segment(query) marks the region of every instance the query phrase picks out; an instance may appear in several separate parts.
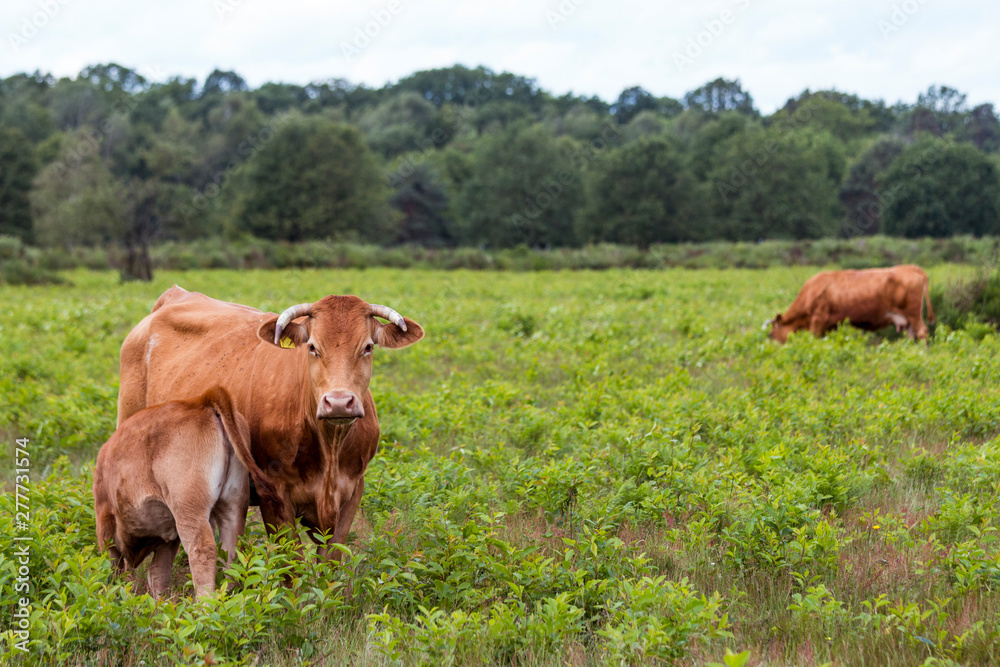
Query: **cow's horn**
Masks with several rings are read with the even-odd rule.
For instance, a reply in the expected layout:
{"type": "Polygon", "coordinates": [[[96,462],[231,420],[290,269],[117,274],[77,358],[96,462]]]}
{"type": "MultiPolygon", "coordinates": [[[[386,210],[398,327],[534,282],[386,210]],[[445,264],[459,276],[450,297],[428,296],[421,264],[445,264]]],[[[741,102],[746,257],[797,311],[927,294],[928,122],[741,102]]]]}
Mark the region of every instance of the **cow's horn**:
{"type": "Polygon", "coordinates": [[[762,326],[762,330],[763,330],[767,331],[768,327],[772,325],[774,321],[773,318],[771,319],[766,320],[762,326]]]}
{"type": "Polygon", "coordinates": [[[285,327],[293,320],[300,317],[311,314],[312,303],[303,303],[287,308],[278,318],[275,327],[275,335],[274,342],[276,345],[280,344],[281,335],[285,327]]]}
{"type": "Polygon", "coordinates": [[[405,332],[407,331],[407,327],[402,316],[394,310],[386,306],[381,305],[371,304],[371,312],[376,316],[389,321],[397,326],[405,332]]]}

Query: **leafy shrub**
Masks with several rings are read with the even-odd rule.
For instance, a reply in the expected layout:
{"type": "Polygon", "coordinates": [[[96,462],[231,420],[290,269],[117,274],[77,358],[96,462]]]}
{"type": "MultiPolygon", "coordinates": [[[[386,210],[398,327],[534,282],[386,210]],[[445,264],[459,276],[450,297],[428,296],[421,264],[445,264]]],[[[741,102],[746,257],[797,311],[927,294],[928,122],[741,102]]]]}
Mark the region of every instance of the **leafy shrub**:
{"type": "Polygon", "coordinates": [[[7,261],[13,259],[21,258],[24,251],[23,242],[19,237],[3,235],[0,235],[0,262],[7,261]]]}
{"type": "Polygon", "coordinates": [[[978,338],[982,338],[983,329],[976,324],[987,324],[996,329],[1000,329],[1000,266],[990,271],[985,271],[971,279],[933,288],[931,294],[932,303],[939,323],[947,325],[952,329],[967,329],[978,338]]]}
{"type": "MultiPolygon", "coordinates": [[[[190,270],[212,268],[246,269],[253,268],[285,269],[292,268],[358,268],[375,267],[455,269],[513,271],[640,269],[662,269],[674,267],[697,269],[745,268],[752,269],[786,266],[873,268],[902,263],[916,263],[926,268],[948,262],[981,265],[994,259],[1000,243],[996,238],[904,239],[877,236],[854,239],[819,239],[814,241],[714,242],[655,245],[645,250],[631,246],[599,244],[573,248],[537,249],[524,246],[497,250],[472,247],[431,248],[409,245],[383,247],[354,243],[317,240],[295,243],[257,239],[247,236],[234,239],[210,238],[187,242],[166,241],[150,248],[154,268],[164,270],[190,270]]],[[[40,251],[40,265],[51,271],[83,267],[95,270],[120,267],[125,253],[119,246],[100,247],[45,248],[40,251]]],[[[936,286],[935,309],[942,293],[936,286]]]]}
{"type": "Polygon", "coordinates": [[[58,275],[54,274],[39,264],[37,252],[22,245],[21,239],[17,237],[0,235],[0,283],[12,285],[33,285],[56,284],[65,282],[58,275]]]}
{"type": "Polygon", "coordinates": [[[538,328],[538,321],[535,315],[530,313],[525,312],[513,306],[507,306],[502,309],[498,315],[497,320],[497,327],[501,330],[505,331],[516,337],[531,338],[538,328]]]}

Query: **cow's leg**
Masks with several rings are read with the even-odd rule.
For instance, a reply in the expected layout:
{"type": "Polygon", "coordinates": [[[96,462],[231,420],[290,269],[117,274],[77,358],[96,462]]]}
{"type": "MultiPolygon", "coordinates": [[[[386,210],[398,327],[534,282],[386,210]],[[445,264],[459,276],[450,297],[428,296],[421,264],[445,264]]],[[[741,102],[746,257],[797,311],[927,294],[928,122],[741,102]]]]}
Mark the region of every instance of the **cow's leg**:
{"type": "MultiPolygon", "coordinates": [[[[353,495],[342,505],[338,522],[333,534],[333,542],[341,544],[345,544],[364,490],[364,479],[362,475],[355,488],[353,495]]],[[[322,555],[335,560],[340,560],[342,553],[340,550],[333,549],[331,554],[327,553],[322,555]]]]}
{"type": "Polygon", "coordinates": [[[125,560],[120,550],[116,545],[113,544],[108,547],[108,554],[116,573],[120,575],[129,569],[125,560]]]}
{"type": "Polygon", "coordinates": [[[919,306],[915,313],[908,316],[908,330],[911,340],[921,341],[927,338],[929,333],[928,329],[923,319],[919,306]]]}
{"type": "Polygon", "coordinates": [[[344,552],[326,545],[339,544],[344,544],[346,540],[362,495],[364,486],[362,478],[356,485],[352,495],[345,500],[339,491],[333,494],[332,507],[332,517],[325,518],[328,525],[321,527],[309,527],[308,532],[311,539],[319,546],[318,553],[320,557],[329,560],[340,560],[344,552]],[[320,535],[324,532],[329,533],[329,538],[325,541],[320,539],[320,535]]]}
{"type": "Polygon", "coordinates": [[[187,554],[197,597],[203,597],[211,594],[215,586],[216,559],[217,557],[216,544],[210,522],[205,518],[199,518],[194,520],[178,521],[177,526],[178,534],[187,554]]]}
{"type": "Polygon", "coordinates": [[[296,517],[293,508],[294,507],[289,498],[282,494],[280,505],[275,503],[265,502],[262,498],[259,508],[268,535],[272,535],[286,527],[290,528],[290,537],[297,538],[297,533],[295,529],[295,523],[296,517]]]}
{"type": "MultiPolygon", "coordinates": [[[[318,545],[318,554],[322,559],[327,560],[331,558],[331,552],[339,555],[340,551],[326,546],[338,541],[335,536],[337,528],[340,524],[341,513],[340,508],[341,498],[339,493],[335,493],[328,509],[324,512],[319,512],[319,525],[311,524],[306,525],[308,535],[313,542],[318,545]]],[[[340,557],[335,555],[334,560],[340,557]]],[[[303,523],[306,523],[304,518],[303,523]]]]}
{"type": "Polygon", "coordinates": [[[162,543],[155,548],[152,560],[147,573],[147,584],[153,596],[159,598],[170,585],[172,567],[179,545],[179,540],[174,540],[162,543]]]}
{"type": "MultiPolygon", "coordinates": [[[[277,533],[288,528],[284,536],[294,547],[300,558],[305,559],[305,548],[297,530],[296,517],[292,510],[293,506],[286,497],[279,507],[262,500],[259,509],[268,535],[273,537],[277,533]]],[[[286,587],[291,587],[292,579],[290,573],[283,576],[283,582],[286,587]]]]}
{"type": "Polygon", "coordinates": [[[827,323],[826,318],[816,315],[810,321],[810,331],[817,337],[822,337],[825,333],[827,329],[827,323]]]}

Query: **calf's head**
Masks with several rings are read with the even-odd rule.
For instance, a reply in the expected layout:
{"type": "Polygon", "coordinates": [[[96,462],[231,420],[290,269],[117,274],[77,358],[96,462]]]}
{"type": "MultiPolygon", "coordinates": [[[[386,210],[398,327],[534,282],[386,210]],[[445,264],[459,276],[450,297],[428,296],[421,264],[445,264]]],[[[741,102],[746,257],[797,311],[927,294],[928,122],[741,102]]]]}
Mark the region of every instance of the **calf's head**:
{"type": "Polygon", "coordinates": [[[363,401],[369,386],[372,370],[372,356],[375,345],[387,348],[405,347],[420,340],[425,335],[420,325],[385,306],[370,304],[354,296],[329,296],[311,304],[300,304],[286,309],[281,315],[267,319],[258,330],[258,337],[270,344],[286,349],[289,354],[306,355],[309,389],[316,404],[316,417],[336,423],[349,423],[365,416],[363,401]],[[389,321],[384,324],[376,317],[389,321]],[[292,321],[305,317],[301,322],[292,321]]]}

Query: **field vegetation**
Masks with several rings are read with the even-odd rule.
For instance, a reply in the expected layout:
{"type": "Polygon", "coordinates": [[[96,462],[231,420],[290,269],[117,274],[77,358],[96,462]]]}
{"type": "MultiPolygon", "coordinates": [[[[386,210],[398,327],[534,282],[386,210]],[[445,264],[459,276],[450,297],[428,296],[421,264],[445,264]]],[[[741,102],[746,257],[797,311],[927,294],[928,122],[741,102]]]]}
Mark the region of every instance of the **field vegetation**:
{"type": "MultiPolygon", "coordinates": [[[[796,334],[785,347],[767,340],[760,323],[786,307],[815,267],[782,267],[763,270],[644,270],[496,272],[388,268],[158,272],[151,283],[120,283],[118,272],[63,271],[64,286],[0,286],[0,428],[8,454],[0,469],[0,532],[30,536],[31,636],[28,656],[14,648],[17,566],[10,545],[0,551],[0,655],[11,664],[369,664],[993,665],[1000,662],[1000,544],[995,524],[1000,501],[1000,337],[975,317],[956,329],[942,319],[929,345],[843,328],[822,339],[796,334]],[[350,293],[391,306],[425,326],[427,339],[406,350],[377,351],[373,389],[382,425],[381,449],[369,469],[362,509],[339,565],[298,559],[287,541],[267,540],[256,512],[223,589],[206,602],[194,602],[184,554],[178,554],[171,594],[159,602],[146,595],[141,580],[114,576],[107,558],[96,550],[90,483],[95,453],[115,427],[119,343],[164,289],[173,284],[271,311],[333,293],[350,293]],[[30,438],[30,520],[25,531],[14,526],[14,441],[30,438]]],[[[943,264],[928,269],[937,290],[976,276],[972,267],[943,264]]]]}

